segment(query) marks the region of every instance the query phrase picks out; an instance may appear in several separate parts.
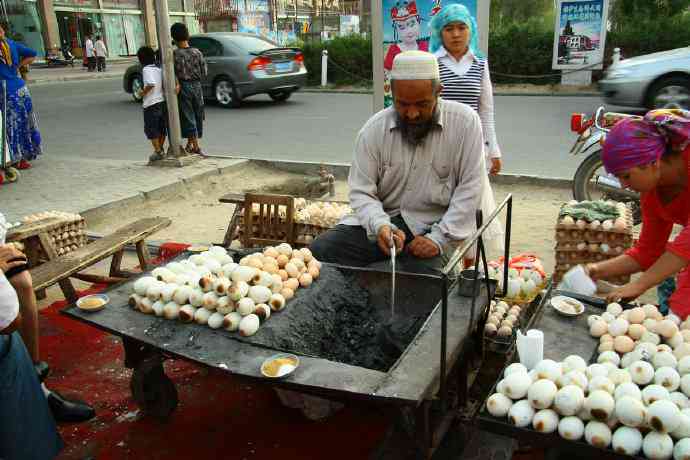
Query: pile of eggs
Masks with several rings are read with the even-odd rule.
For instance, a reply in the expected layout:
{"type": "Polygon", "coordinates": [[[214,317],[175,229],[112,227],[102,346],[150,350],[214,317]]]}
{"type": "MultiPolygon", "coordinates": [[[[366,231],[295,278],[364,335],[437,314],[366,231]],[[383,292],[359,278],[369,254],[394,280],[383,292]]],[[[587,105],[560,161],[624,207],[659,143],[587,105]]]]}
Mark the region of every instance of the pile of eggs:
{"type": "Polygon", "coordinates": [[[608,304],[606,311],[601,316],[593,315],[588,318],[589,334],[600,339],[599,352],[613,351],[618,352],[626,363],[631,359],[627,354],[637,350],[645,350],[651,359],[655,358],[660,363],[675,362],[690,354],[690,321],[686,321],[681,324],[677,317],[670,315],[665,318],[658,310],[656,306],[649,304],[623,311],[620,305],[616,303],[608,304]]]}
{"type": "Polygon", "coordinates": [[[520,305],[515,305],[511,306],[504,301],[497,302],[492,300],[491,303],[489,313],[485,327],[485,335],[489,337],[499,336],[500,337],[512,337],[513,328],[519,324],[520,315],[522,311],[520,305]]]}
{"type": "MultiPolygon", "coordinates": [[[[545,283],[545,279],[538,271],[534,270],[524,269],[520,271],[514,268],[510,268],[508,272],[508,281],[506,298],[517,300],[532,300],[543,287],[545,283]]],[[[499,289],[503,289],[503,265],[489,267],[489,277],[498,281],[499,289]]]]}
{"type": "Polygon", "coordinates": [[[619,368],[620,358],[614,351],[600,354],[598,363],[589,365],[579,356],[571,355],[561,363],[546,359],[539,362],[531,372],[519,362],[506,367],[503,378],[496,386],[497,392],[489,397],[486,404],[488,412],[495,417],[507,417],[512,424],[521,428],[531,427],[538,432],[553,433],[557,431],[562,438],[573,441],[583,438],[591,445],[602,449],[611,448],[619,454],[636,455],[642,451],[648,459],[690,459],[690,376],[690,356],[678,362],[678,368],[667,366],[655,370],[650,363],[642,359],[633,362],[626,368],[619,368]]]}
{"type": "Polygon", "coordinates": [[[261,324],[269,318],[272,313],[281,311],[299,288],[307,288],[319,277],[321,265],[306,247],[296,251],[288,244],[284,243],[274,247],[268,247],[262,252],[243,257],[237,265],[223,247],[213,246],[207,251],[153,270],[150,276],[144,276],[136,280],[133,286],[134,293],[129,297],[129,305],[141,312],[188,323],[195,322],[215,329],[222,328],[231,332],[238,331],[243,336],[251,336],[257,332],[261,324]]]}
{"type": "Polygon", "coordinates": [[[329,228],[335,226],[345,215],[349,214],[353,211],[347,204],[343,204],[332,202],[308,202],[302,198],[299,198],[294,200],[296,211],[294,217],[294,221],[298,223],[309,224],[329,228]]]}

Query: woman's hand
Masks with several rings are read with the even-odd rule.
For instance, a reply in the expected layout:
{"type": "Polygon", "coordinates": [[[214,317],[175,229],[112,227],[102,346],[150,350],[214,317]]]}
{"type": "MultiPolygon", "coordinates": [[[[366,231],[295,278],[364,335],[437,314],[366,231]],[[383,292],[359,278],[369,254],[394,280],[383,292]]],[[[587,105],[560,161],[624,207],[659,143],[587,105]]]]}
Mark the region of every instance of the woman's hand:
{"type": "Polygon", "coordinates": [[[492,158],[491,161],[490,175],[494,176],[499,174],[502,168],[502,162],[501,158],[492,158]]]}
{"type": "Polygon", "coordinates": [[[16,249],[13,245],[6,244],[4,245],[0,245],[0,271],[5,273],[12,268],[22,265],[26,263],[26,256],[20,251],[16,249]]]}
{"type": "Polygon", "coordinates": [[[593,263],[588,263],[590,264],[586,264],[584,268],[586,273],[591,279],[595,281],[601,278],[602,278],[601,270],[599,266],[597,264],[593,263]]]}
{"type": "Polygon", "coordinates": [[[646,292],[647,288],[639,283],[637,282],[632,282],[627,284],[616,289],[607,295],[607,302],[631,301],[639,297],[646,292]]]}

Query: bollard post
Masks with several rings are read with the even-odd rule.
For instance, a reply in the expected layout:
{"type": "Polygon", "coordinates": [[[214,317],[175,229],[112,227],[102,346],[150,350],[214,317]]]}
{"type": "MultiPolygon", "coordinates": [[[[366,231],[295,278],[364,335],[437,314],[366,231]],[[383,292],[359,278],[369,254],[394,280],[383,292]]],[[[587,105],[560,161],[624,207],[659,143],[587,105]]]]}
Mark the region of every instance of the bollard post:
{"type": "Polygon", "coordinates": [[[327,77],[328,57],[328,53],[327,49],[322,51],[321,70],[321,86],[326,88],[327,84],[327,77]]]}
{"type": "Polygon", "coordinates": [[[621,59],[621,52],[620,48],[616,47],[613,51],[613,55],[612,58],[613,64],[617,64],[621,59]]]}

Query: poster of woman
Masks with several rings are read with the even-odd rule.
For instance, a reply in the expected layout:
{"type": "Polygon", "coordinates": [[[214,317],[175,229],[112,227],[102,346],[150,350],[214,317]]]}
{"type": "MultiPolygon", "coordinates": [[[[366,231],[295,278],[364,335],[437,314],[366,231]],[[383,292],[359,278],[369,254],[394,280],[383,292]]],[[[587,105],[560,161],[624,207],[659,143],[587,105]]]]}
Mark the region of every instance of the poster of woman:
{"type": "Polygon", "coordinates": [[[389,75],[395,56],[404,51],[415,50],[428,51],[430,34],[429,24],[433,16],[445,5],[456,3],[465,5],[476,18],[477,12],[477,0],[383,0],[383,50],[384,60],[383,64],[384,70],[384,106],[388,108],[392,103],[389,75]]]}

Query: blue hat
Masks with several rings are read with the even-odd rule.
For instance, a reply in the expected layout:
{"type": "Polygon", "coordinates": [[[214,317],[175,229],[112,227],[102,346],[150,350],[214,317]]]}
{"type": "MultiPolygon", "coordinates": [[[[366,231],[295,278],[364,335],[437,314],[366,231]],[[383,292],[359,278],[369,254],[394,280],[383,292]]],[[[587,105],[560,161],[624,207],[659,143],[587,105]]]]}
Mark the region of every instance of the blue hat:
{"type": "Polygon", "coordinates": [[[484,57],[478,47],[478,30],[475,18],[471,14],[467,8],[463,5],[457,4],[450,4],[445,7],[434,16],[430,25],[431,30],[430,51],[435,52],[443,46],[442,31],[444,27],[451,23],[460,22],[464,23],[470,28],[470,36],[469,49],[476,57],[484,57]]]}

